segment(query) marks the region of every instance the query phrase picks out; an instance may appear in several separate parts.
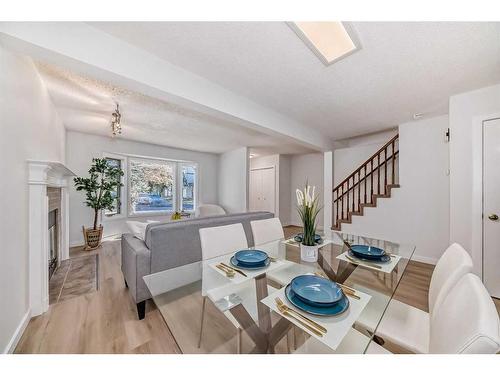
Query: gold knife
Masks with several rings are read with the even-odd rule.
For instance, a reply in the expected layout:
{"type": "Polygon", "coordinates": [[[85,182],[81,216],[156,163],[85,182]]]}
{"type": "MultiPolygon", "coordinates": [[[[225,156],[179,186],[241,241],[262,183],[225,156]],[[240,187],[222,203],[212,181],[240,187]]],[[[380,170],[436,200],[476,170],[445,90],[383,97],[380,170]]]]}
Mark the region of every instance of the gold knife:
{"type": "Polygon", "coordinates": [[[247,277],[247,275],[242,271],[236,268],[229,266],[226,264],[221,262],[220,264],[227,268],[228,268],[234,271],[239,273],[240,274],[245,277],[247,277]]]}
{"type": "Polygon", "coordinates": [[[282,307],[278,306],[278,310],[284,314],[284,315],[289,317],[293,319],[303,326],[304,327],[318,336],[321,337],[323,336],[323,333],[312,326],[308,324],[302,320],[293,315],[287,310],[282,307]]]}
{"type": "Polygon", "coordinates": [[[358,261],[346,254],[345,253],[345,257],[351,261],[353,263],[357,265],[365,266],[366,267],[371,267],[379,269],[382,269],[382,267],[378,265],[374,264],[372,264],[361,262],[358,261]]]}
{"type": "Polygon", "coordinates": [[[289,307],[278,297],[275,300],[279,307],[280,306],[285,310],[289,312],[294,313],[308,323],[314,326],[314,328],[315,328],[323,333],[327,333],[327,329],[321,325],[312,320],[300,313],[289,307]]]}

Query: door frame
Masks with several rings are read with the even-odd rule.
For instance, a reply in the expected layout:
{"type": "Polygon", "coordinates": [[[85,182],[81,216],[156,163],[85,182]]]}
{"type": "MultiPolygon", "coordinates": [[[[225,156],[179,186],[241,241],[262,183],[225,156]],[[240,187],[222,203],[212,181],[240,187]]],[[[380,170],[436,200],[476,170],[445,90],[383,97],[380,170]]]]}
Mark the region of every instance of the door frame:
{"type": "Polygon", "coordinates": [[[473,145],[472,150],[472,212],[472,242],[471,255],[474,265],[474,271],[483,281],[483,263],[484,245],[483,240],[484,228],[483,224],[484,208],[483,194],[484,186],[483,176],[484,172],[484,123],[493,120],[500,119],[500,112],[496,112],[488,115],[476,116],[473,121],[472,134],[472,141],[473,145]]]}

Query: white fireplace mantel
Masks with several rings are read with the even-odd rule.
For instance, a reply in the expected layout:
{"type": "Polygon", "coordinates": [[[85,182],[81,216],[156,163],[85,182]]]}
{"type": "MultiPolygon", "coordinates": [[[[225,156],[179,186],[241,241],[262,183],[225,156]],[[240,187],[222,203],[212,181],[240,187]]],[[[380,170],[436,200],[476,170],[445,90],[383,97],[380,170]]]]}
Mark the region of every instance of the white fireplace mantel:
{"type": "Polygon", "coordinates": [[[30,308],[32,316],[37,316],[48,310],[49,300],[48,275],[48,254],[49,250],[48,227],[48,206],[47,187],[61,187],[61,224],[59,240],[60,259],[67,259],[69,255],[69,205],[68,178],[76,175],[60,162],[28,160],[29,207],[29,274],[30,308]]]}

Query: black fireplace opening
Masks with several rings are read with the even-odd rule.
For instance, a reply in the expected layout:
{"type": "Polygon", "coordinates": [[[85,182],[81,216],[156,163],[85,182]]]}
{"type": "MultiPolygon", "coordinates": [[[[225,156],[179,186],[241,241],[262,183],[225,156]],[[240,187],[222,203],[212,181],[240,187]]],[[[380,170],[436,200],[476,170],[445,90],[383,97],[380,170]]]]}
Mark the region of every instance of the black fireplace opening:
{"type": "Polygon", "coordinates": [[[54,210],[50,211],[48,215],[48,227],[49,247],[49,251],[48,255],[49,257],[48,261],[49,275],[49,279],[51,278],[57,267],[58,263],[58,210],[54,209],[54,210]]]}

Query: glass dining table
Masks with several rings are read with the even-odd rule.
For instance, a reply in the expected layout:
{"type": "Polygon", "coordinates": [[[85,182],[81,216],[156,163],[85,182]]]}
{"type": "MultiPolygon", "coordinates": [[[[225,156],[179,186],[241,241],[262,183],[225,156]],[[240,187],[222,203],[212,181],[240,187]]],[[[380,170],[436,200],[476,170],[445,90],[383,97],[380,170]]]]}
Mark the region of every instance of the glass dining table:
{"type": "Polygon", "coordinates": [[[323,237],[316,262],[301,261],[299,244],[293,238],[266,243],[256,247],[268,253],[270,262],[263,269],[240,269],[233,266],[231,258],[234,253],[215,258],[199,261],[145,276],[144,280],[156,305],[171,333],[181,353],[198,354],[207,353],[328,353],[359,354],[366,353],[371,345],[378,345],[377,328],[396,291],[415,250],[415,246],[337,232],[332,232],[323,237]],[[306,274],[316,275],[332,280],[340,285],[349,303],[348,308],[339,315],[331,316],[320,316],[302,311],[287,300],[286,287],[294,277],[306,274]],[[381,264],[353,258],[350,249],[352,245],[368,245],[384,249],[391,261],[381,264]],[[228,272],[227,266],[237,269],[228,272]]]}

